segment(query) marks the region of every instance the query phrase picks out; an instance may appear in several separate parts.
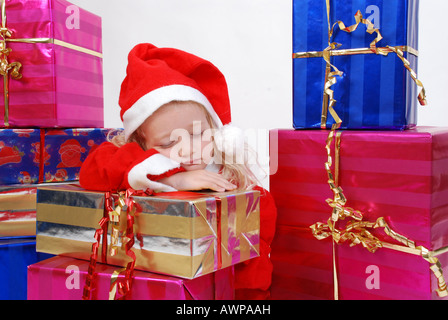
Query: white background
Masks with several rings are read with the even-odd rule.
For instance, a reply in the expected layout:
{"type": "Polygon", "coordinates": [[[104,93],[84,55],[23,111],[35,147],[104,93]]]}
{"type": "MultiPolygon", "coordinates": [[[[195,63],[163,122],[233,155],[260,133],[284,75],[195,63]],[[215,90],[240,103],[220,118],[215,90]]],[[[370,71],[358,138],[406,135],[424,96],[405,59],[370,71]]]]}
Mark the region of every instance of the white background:
{"type": "MultiPolygon", "coordinates": [[[[244,129],[292,128],[292,0],[111,0],[71,0],[72,3],[102,17],[104,68],[105,127],[121,127],[118,102],[120,86],[125,74],[128,53],[137,43],[148,42],[160,47],[174,47],[193,53],[214,63],[226,76],[232,108],[233,123],[244,129]]],[[[428,107],[419,107],[419,118],[418,125],[448,126],[448,107],[445,103],[445,95],[448,91],[448,64],[447,60],[448,44],[448,34],[445,28],[448,14],[448,0],[421,0],[419,19],[419,65],[418,74],[426,89],[429,103],[428,107]]]]}

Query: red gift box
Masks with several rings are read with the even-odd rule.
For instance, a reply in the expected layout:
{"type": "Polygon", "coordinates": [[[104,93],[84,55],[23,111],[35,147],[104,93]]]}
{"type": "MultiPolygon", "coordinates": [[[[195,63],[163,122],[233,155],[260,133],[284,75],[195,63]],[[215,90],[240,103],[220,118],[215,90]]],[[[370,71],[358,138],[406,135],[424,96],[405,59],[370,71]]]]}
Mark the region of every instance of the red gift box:
{"type": "MultiPolygon", "coordinates": [[[[330,131],[320,130],[310,131],[278,130],[278,170],[271,178],[270,190],[278,206],[278,229],[273,243],[271,256],[274,266],[272,293],[273,299],[333,299],[335,287],[340,299],[437,299],[437,279],[429,268],[431,264],[416,254],[417,250],[407,253],[388,248],[379,248],[373,254],[361,245],[351,246],[347,243],[336,244],[333,252],[331,236],[321,240],[314,237],[310,226],[318,222],[326,224],[333,210],[325,200],[333,198],[324,164],[327,160],[326,140],[330,131]],[[335,273],[337,281],[336,287],[333,277],[335,273]]],[[[334,161],[333,173],[337,165],[337,181],[347,199],[346,206],[361,211],[364,221],[375,223],[382,216],[391,229],[432,252],[445,249],[448,245],[448,184],[446,178],[448,171],[448,128],[420,127],[405,131],[342,131],[339,148],[332,148],[332,157],[334,161]]],[[[390,237],[380,228],[368,230],[380,241],[397,246],[403,245],[390,237]]],[[[448,275],[448,253],[437,255],[443,269],[443,273],[448,275]]]]}

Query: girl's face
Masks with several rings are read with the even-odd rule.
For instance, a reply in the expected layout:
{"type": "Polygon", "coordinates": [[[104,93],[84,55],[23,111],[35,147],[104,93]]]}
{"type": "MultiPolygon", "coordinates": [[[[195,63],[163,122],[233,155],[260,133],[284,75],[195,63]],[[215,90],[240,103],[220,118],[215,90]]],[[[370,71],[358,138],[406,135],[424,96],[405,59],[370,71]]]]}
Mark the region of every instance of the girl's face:
{"type": "Polygon", "coordinates": [[[213,157],[213,151],[211,139],[211,128],[207,118],[206,111],[199,105],[193,102],[171,102],[156,110],[142,125],[142,133],[145,139],[147,150],[154,148],[163,155],[181,164],[187,171],[194,170],[204,169],[213,157]]]}

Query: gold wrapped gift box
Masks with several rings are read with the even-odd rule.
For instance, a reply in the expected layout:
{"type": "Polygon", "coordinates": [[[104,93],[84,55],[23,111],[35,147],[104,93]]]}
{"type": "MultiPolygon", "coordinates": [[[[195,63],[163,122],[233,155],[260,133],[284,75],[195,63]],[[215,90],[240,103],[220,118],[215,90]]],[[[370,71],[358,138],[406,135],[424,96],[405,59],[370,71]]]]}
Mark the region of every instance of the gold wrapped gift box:
{"type": "MultiPolygon", "coordinates": [[[[243,191],[245,192],[209,193],[177,192],[152,195],[133,195],[129,198],[135,208],[133,229],[136,236],[132,249],[136,257],[135,268],[143,270],[172,275],[190,279],[259,256],[259,232],[260,228],[259,191],[243,191]]],[[[89,260],[92,253],[92,244],[96,242],[95,231],[100,228],[99,221],[108,215],[106,193],[85,190],[78,185],[72,185],[42,187],[38,188],[37,203],[37,251],[59,255],[64,255],[89,260]]],[[[128,239],[124,233],[127,226],[126,205],[118,206],[121,200],[117,194],[113,194],[113,206],[120,217],[118,223],[111,220],[108,224],[108,233],[107,242],[103,239],[98,251],[98,262],[122,266],[126,266],[130,259],[123,247],[119,250],[120,244],[115,242],[119,239],[125,244],[128,239]],[[114,228],[118,229],[118,236],[114,232],[114,228]]]]}
{"type": "Polygon", "coordinates": [[[12,237],[35,236],[36,232],[36,186],[31,187],[19,185],[12,186],[6,186],[0,187],[0,237],[12,237]]]}

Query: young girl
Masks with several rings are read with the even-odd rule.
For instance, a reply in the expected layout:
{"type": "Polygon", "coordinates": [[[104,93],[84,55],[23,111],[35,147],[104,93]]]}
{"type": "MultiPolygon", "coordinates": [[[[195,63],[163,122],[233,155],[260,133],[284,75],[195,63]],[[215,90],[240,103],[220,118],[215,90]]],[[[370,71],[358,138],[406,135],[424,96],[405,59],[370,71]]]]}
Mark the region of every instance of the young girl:
{"type": "Polygon", "coordinates": [[[247,157],[235,157],[241,149],[234,150],[234,142],[242,142],[242,136],[228,124],[231,122],[230,106],[225,78],[217,68],[209,62],[191,54],[176,49],[166,48],[158,48],[150,44],[140,44],[133,48],[128,57],[127,75],[122,84],[119,101],[123,123],[124,133],[115,136],[92,151],[83,164],[80,173],[80,185],[89,190],[111,191],[127,189],[144,190],[149,189],[159,192],[165,192],[181,190],[200,190],[209,189],[220,192],[224,191],[253,189],[261,191],[260,212],[260,257],[235,265],[235,286],[237,299],[265,299],[269,297],[269,289],[271,281],[272,265],[269,258],[270,246],[274,234],[277,211],[273,199],[268,192],[256,184],[257,180],[247,164],[247,157]]]}

